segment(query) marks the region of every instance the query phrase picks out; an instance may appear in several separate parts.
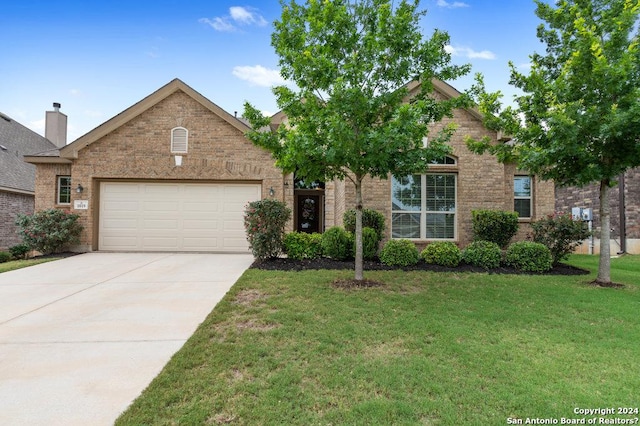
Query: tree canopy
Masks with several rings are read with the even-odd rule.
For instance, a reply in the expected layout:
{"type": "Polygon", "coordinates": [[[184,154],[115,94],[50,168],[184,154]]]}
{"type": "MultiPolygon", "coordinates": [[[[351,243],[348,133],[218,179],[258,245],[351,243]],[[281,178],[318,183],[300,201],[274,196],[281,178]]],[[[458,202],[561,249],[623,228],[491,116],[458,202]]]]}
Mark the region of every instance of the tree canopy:
{"type": "Polygon", "coordinates": [[[362,181],[366,176],[387,178],[390,173],[406,174],[425,169],[432,160],[443,157],[449,150],[448,142],[454,130],[453,125],[430,137],[428,147],[423,144],[429,125],[451,115],[454,109],[471,105],[469,96],[440,100],[431,97],[433,79],[450,80],[469,73],[469,66],[451,65],[450,56],[444,49],[450,39],[445,32],[437,30],[427,39],[421,33],[420,22],[425,13],[419,10],[419,1],[359,0],[308,0],[303,4],[282,1],[281,19],[275,22],[272,43],[279,58],[281,73],[295,88],[284,85],[273,88],[277,102],[289,122],[272,133],[260,131],[270,123],[256,108],[247,103],[244,114],[256,130],[247,134],[249,139],[272,152],[279,168],[310,180],[350,179],[354,184],[356,192],[356,279],[362,279],[361,237],[362,181]],[[412,81],[421,81],[421,88],[409,102],[407,84],[412,81]]]}

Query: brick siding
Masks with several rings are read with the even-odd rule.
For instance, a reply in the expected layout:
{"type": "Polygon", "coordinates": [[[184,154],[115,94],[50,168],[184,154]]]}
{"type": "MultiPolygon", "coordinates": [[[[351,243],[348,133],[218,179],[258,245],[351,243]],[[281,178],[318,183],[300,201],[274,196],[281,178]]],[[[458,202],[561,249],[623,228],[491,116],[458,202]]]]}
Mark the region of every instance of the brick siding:
{"type": "Polygon", "coordinates": [[[32,195],[15,193],[11,192],[0,191],[0,216],[3,220],[0,224],[0,249],[6,249],[14,245],[21,243],[22,240],[17,233],[18,227],[14,224],[18,214],[32,214],[34,211],[34,196],[32,195]]]}

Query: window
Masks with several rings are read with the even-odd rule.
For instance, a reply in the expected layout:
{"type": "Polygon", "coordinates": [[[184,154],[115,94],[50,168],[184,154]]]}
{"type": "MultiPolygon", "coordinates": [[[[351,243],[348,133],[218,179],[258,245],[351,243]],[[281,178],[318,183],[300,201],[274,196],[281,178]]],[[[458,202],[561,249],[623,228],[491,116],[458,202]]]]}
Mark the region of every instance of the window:
{"type": "Polygon", "coordinates": [[[71,204],[71,176],[58,176],[57,181],[57,204],[71,204]]]}
{"type": "Polygon", "coordinates": [[[180,153],[182,154],[187,153],[188,139],[188,132],[186,128],[181,127],[177,127],[171,130],[171,153],[180,153]]]}
{"type": "Polygon", "coordinates": [[[456,207],[456,174],[450,173],[414,175],[402,177],[392,177],[392,238],[429,239],[455,239],[456,207]]]}
{"type": "Polygon", "coordinates": [[[532,215],[532,184],[530,176],[514,176],[514,211],[518,213],[520,218],[530,218],[532,215]]]}

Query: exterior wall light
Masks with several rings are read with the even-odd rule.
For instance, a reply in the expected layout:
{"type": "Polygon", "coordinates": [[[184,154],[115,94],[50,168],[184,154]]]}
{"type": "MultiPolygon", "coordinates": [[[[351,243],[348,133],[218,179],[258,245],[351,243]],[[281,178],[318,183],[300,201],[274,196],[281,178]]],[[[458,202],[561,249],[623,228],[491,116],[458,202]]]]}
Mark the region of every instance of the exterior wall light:
{"type": "Polygon", "coordinates": [[[76,191],[79,195],[80,194],[82,193],[84,189],[82,185],[80,184],[79,183],[76,189],[76,191]]]}
{"type": "Polygon", "coordinates": [[[273,187],[272,186],[269,190],[269,196],[273,197],[275,195],[275,191],[273,187]]]}

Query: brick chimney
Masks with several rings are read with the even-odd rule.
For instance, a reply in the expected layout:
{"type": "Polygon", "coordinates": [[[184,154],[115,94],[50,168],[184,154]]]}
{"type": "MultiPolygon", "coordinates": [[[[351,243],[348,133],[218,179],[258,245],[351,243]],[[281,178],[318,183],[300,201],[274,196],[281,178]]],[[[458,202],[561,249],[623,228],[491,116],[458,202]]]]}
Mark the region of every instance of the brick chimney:
{"type": "Polygon", "coordinates": [[[65,146],[67,141],[67,116],[60,111],[61,103],[53,103],[54,111],[46,111],[45,130],[45,137],[52,142],[58,147],[61,148],[65,146]]]}

